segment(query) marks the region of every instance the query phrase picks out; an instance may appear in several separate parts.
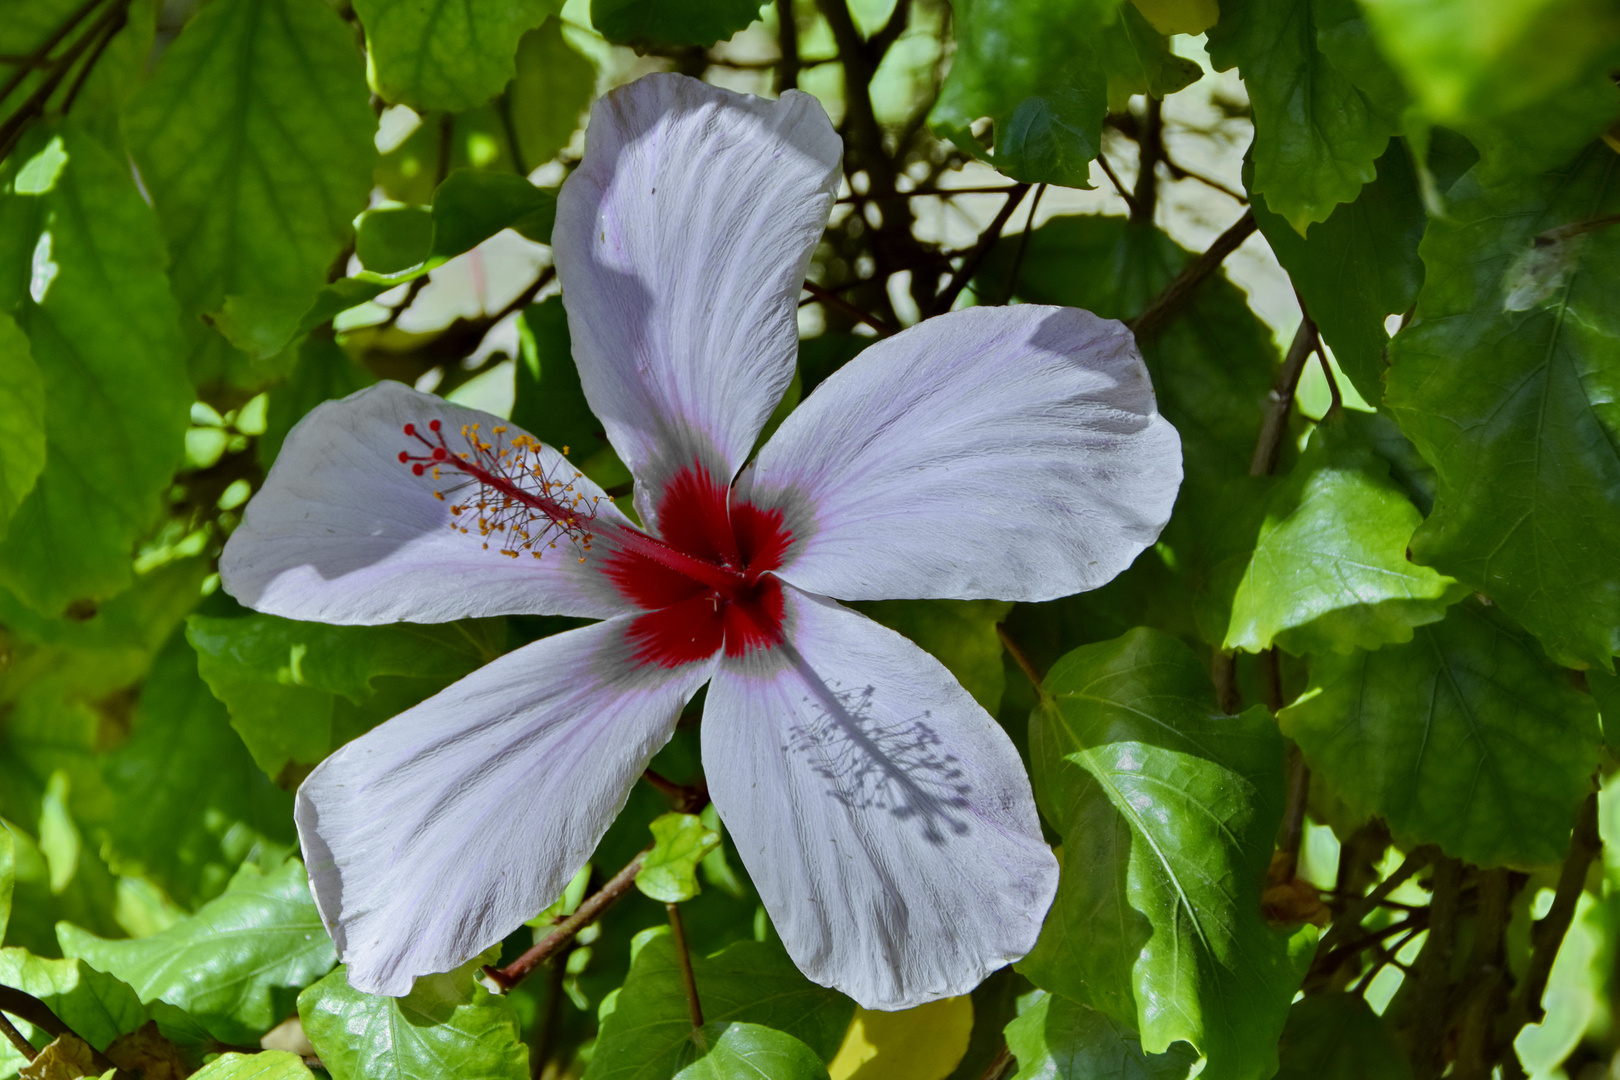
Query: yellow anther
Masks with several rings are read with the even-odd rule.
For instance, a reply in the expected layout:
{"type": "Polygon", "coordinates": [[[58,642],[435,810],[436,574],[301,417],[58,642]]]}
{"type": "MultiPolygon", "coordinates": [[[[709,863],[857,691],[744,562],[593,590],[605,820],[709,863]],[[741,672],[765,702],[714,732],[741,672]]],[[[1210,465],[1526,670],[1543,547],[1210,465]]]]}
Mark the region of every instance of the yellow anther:
{"type": "Polygon", "coordinates": [[[586,562],[586,558],[582,555],[578,560],[579,564],[583,564],[586,562]]]}
{"type": "Polygon", "coordinates": [[[442,501],[444,500],[444,496],[441,492],[435,491],[434,496],[437,500],[442,501]]]}
{"type": "Polygon", "coordinates": [[[570,446],[564,445],[561,450],[561,451],[564,456],[568,455],[570,451],[570,446]]]}

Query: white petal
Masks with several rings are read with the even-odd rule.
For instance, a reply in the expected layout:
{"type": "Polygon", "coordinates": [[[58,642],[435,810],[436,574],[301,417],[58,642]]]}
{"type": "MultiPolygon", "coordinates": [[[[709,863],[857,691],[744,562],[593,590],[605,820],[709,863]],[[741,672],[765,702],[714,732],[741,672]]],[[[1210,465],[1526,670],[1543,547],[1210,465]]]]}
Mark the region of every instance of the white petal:
{"type": "Polygon", "coordinates": [[[899,635],[831,601],[786,588],[788,645],[722,660],[708,694],[702,731],[703,762],[710,793],[791,956],[810,979],[834,987],[869,1008],[898,1009],[969,991],[992,971],[1031,949],[1056,889],[1058,863],[1041,837],[1029,781],[1008,736],[939,662],[899,635]]]}
{"type": "Polygon", "coordinates": [[[838,179],[841,143],[816,99],[793,90],[775,102],[726,91],[680,75],[654,74],[605,95],[592,109],[583,162],[561,187],[553,245],[583,390],[611,440],[638,480],[638,508],[652,525],[657,493],[672,473],[699,461],[724,483],[734,476],[792,377],[797,345],[797,302],[809,258],[825,227],[838,179]]]}
{"type": "Polygon", "coordinates": [[[492,945],[551,903],[588,858],[653,753],[667,741],[683,706],[712,672],[708,662],[672,670],[634,665],[625,638],[627,616],[547,638],[508,654],[335,752],[299,788],[295,818],[318,906],[356,988],[397,997],[409,992],[414,976],[449,970],[492,945]]]}
{"type": "Polygon", "coordinates": [[[1024,305],[968,309],[926,321],[873,345],[818,387],[775,433],[738,491],[760,506],[781,509],[795,538],[779,576],[804,589],[845,599],[928,597],[1040,601],[1096,587],[1115,576],[1156,539],[1169,516],[1181,478],[1180,437],[1156,409],[1149,376],[1127,328],[1078,309],[1024,305]]]}
{"type": "MultiPolygon", "coordinates": [[[[632,610],[598,570],[598,557],[582,565],[573,545],[564,540],[537,560],[527,551],[515,559],[499,553],[505,542],[481,538],[475,523],[466,535],[451,527],[454,498],[436,499],[433,491],[449,486],[398,461],[400,451],[422,452],[423,446],[403,433],[403,425],[440,420],[454,450],[462,424],[480,423],[485,434],[498,424],[510,427],[507,440],[523,432],[490,414],[457,406],[389,380],[337,401],[319,405],[292,429],[261,490],[249,501],[243,520],[226,545],[219,565],[225,590],[251,608],[289,618],[343,624],[376,624],[397,621],[438,622],[467,617],[517,613],[605,617],[632,610]]],[[[627,522],[600,490],[548,446],[541,453],[549,473],[566,476],[603,521],[627,522]]]]}

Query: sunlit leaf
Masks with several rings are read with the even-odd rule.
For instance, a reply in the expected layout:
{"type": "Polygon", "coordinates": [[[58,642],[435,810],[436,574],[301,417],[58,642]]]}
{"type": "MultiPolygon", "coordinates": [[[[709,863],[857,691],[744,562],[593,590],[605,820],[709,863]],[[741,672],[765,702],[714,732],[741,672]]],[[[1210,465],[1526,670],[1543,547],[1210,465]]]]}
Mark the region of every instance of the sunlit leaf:
{"type": "Polygon", "coordinates": [[[283,1051],[264,1051],[249,1054],[232,1052],[221,1055],[191,1075],[193,1080],[311,1080],[315,1076],[297,1055],[283,1051]]]}
{"type": "Polygon", "coordinates": [[[703,1027],[706,1049],[699,1058],[676,1074],[676,1080],[826,1080],[828,1073],[826,1065],[805,1043],[784,1032],[756,1024],[737,1022],[708,1023],[703,1027]]]}
{"type": "Polygon", "coordinates": [[[1006,1028],[1007,1045],[1017,1059],[1018,1069],[1012,1080],[1183,1080],[1198,1057],[1186,1043],[1175,1043],[1163,1054],[1146,1054],[1135,1034],[1102,1013],[1064,997],[1039,991],[1006,1028]]]}
{"type": "Polygon", "coordinates": [[[1037,985],[1090,1006],[1138,1034],[1147,1053],[1162,1054],[1178,1041],[1191,1043],[1208,1058],[1203,1077],[1264,1080],[1276,1069],[1275,1043],[1315,939],[1309,929],[1291,939],[1264,924],[1258,898],[1282,810],[1282,743],[1274,723],[1262,708],[1235,717],[1220,714],[1205,668],[1185,644],[1143,628],[1114,641],[1081,647],[1060,660],[1044,680],[1042,701],[1030,719],[1035,792],[1043,813],[1064,835],[1059,893],[1036,948],[1019,966],[1037,985]]]}
{"type": "Polygon", "coordinates": [[[65,922],[57,928],[64,952],[115,975],[133,987],[143,1002],[163,1001],[186,1011],[223,1043],[252,1044],[290,1012],[293,992],[325,974],[335,963],[335,951],[316,910],[303,864],[292,858],[269,873],[250,863],[239,870],[223,894],[162,933],[134,940],[104,940],[65,922]]]}
{"type": "Polygon", "coordinates": [[[562,6],[558,0],[489,0],[475,4],[446,0],[357,0],[355,10],[365,28],[379,91],[389,101],[407,104],[420,111],[439,109],[458,112],[482,104],[501,90],[514,75],[513,57],[524,32],[539,25],[562,6]]]}
{"type": "Polygon", "coordinates": [[[1414,320],[1391,342],[1387,402],[1401,428],[1438,472],[1435,508],[1411,541],[1415,557],[1487,595],[1541,640],[1555,661],[1576,666],[1602,665],[1620,649],[1620,317],[1612,301],[1620,287],[1620,234],[1603,217],[1620,210],[1620,180],[1613,151],[1599,145],[1566,170],[1508,185],[1486,186],[1471,172],[1450,191],[1448,219],[1432,221],[1421,245],[1427,276],[1414,320]]]}
{"type": "Polygon", "coordinates": [[[1443,622],[1418,628],[1412,642],[1346,656],[1320,656],[1312,663],[1310,690],[1278,717],[1285,732],[1299,744],[1311,764],[1357,812],[1383,816],[1400,844],[1436,843],[1449,854],[1483,866],[1539,866],[1561,861],[1568,847],[1570,830],[1597,765],[1600,737],[1594,703],[1543,657],[1533,641],[1469,602],[1454,607],[1443,622]]]}
{"type": "Polygon", "coordinates": [[[574,49],[565,38],[560,20],[552,19],[524,35],[517,50],[515,76],[505,95],[522,160],[529,170],[553,159],[570,141],[595,90],[596,69],[593,63],[574,49]]]}
{"type": "Polygon", "coordinates": [[[668,813],[653,821],[650,827],[655,843],[635,878],[636,886],[647,896],[664,903],[674,903],[692,899],[699,891],[696,875],[697,864],[720,846],[720,834],[709,829],[694,814],[668,813]]]}
{"type": "Polygon", "coordinates": [[[21,948],[8,947],[0,950],[0,985],[20,990],[42,1001],[70,1028],[98,1050],[104,1050],[120,1035],[136,1030],[146,1022],[146,1013],[134,990],[116,977],[97,970],[78,959],[42,959],[21,948]]]}

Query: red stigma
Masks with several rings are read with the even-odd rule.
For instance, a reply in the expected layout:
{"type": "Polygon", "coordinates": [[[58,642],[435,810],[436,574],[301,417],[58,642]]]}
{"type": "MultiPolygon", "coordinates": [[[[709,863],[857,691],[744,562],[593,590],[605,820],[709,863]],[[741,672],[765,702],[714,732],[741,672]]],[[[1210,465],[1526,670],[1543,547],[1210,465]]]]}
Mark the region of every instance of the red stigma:
{"type": "Polygon", "coordinates": [[[408,423],[403,426],[403,433],[409,437],[415,435],[415,428],[414,424],[408,423]]]}
{"type": "MultiPolygon", "coordinates": [[[[408,462],[410,459],[410,454],[406,451],[401,451],[398,456],[398,460],[402,463],[408,462]]],[[[412,434],[408,430],[407,434],[412,434]]],[[[411,425],[407,425],[408,429],[411,425]]]]}
{"type": "Polygon", "coordinates": [[[441,429],[441,425],[439,420],[436,419],[429,422],[429,430],[437,434],[441,429]]]}

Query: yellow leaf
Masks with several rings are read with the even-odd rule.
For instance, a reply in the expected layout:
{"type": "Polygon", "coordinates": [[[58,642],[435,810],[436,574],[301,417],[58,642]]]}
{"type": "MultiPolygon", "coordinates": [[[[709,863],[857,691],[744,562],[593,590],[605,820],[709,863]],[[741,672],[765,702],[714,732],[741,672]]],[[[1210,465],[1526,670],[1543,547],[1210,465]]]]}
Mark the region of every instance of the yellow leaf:
{"type": "Polygon", "coordinates": [[[880,1012],[857,1008],[844,1041],[829,1068],[830,1080],[943,1080],[957,1067],[967,1050],[973,1023],[973,1010],[970,998],[961,995],[898,1012],[880,1012]]]}

